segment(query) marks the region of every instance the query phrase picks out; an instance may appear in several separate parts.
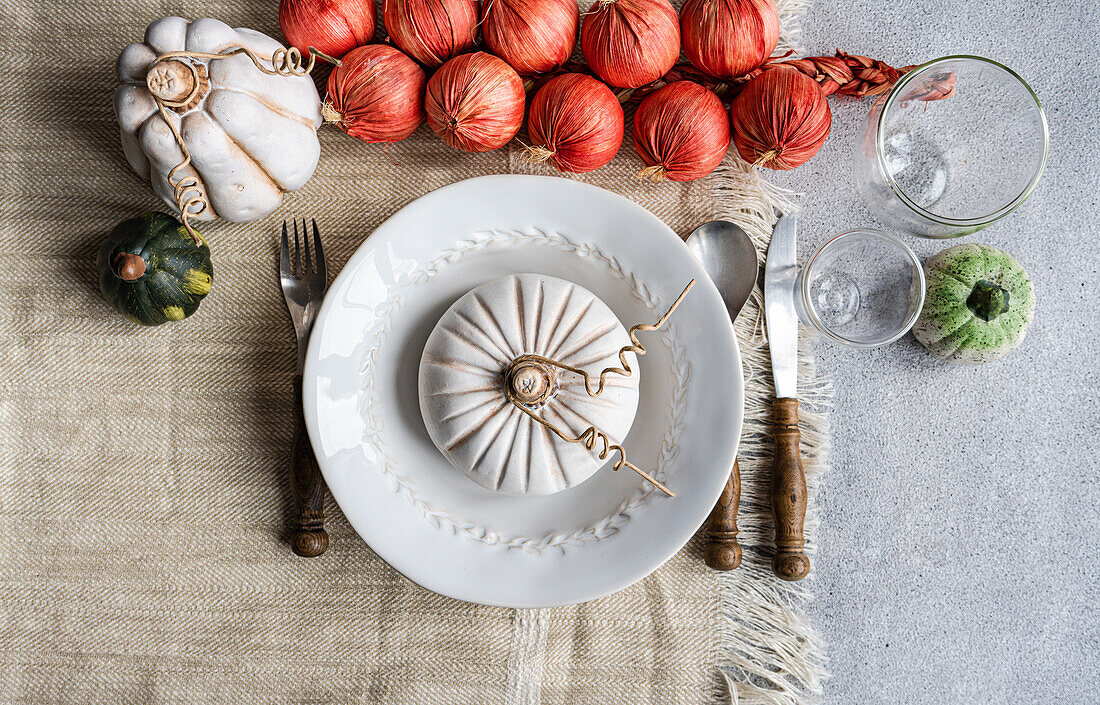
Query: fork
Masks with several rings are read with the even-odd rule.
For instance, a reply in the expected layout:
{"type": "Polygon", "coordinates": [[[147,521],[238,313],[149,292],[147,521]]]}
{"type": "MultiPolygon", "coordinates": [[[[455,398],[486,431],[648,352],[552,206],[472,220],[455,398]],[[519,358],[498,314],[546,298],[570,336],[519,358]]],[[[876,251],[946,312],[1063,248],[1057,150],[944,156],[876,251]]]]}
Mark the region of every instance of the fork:
{"type": "Polygon", "coordinates": [[[309,336],[327,287],[327,276],[324,256],[316,221],[313,219],[313,256],[311,252],[308,231],[303,218],[301,239],[299,238],[298,223],[293,220],[294,238],[294,249],[291,253],[287,222],[283,223],[281,238],[280,274],[281,286],[297,339],[298,350],[295,382],[296,429],[293,442],[291,482],[295,505],[295,517],[292,549],[295,554],[305,557],[316,557],[325,552],[330,541],[324,526],[324,503],[325,485],[316,458],[305,430],[302,390],[304,362],[309,336]]]}

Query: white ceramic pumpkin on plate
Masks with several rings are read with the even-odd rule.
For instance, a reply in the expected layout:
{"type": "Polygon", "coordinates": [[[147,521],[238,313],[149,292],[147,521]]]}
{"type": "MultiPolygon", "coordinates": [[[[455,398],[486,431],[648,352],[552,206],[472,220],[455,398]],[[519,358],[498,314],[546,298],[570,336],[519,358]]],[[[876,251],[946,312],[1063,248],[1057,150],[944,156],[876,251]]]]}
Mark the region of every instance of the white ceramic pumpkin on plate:
{"type": "Polygon", "coordinates": [[[493,176],[461,182],[431,193],[402,209],[371,234],[332,284],[310,338],[302,396],[308,432],[327,484],[352,526],[382,559],[425,588],[462,600],[515,607],[544,607],[595,599],[642,579],[681,548],[702,524],[724,486],[735,455],[744,407],[741,362],[731,324],[719,294],[678,236],[648,211],[612,193],[570,180],[532,176],[493,176]],[[482,486],[454,468],[433,443],[420,413],[419,366],[430,335],[451,305],[477,286],[521,272],[573,282],[604,303],[624,327],[657,321],[692,278],[698,281],[661,332],[639,334],[648,351],[639,359],[637,414],[623,443],[629,459],[677,493],[669,498],[631,471],[612,471],[609,458],[585,481],[553,494],[513,496],[482,486]]]}
{"type": "Polygon", "coordinates": [[[195,180],[191,193],[206,202],[206,208],[193,217],[203,221],[217,217],[236,222],[247,222],[268,215],[280,205],[284,192],[298,190],[308,181],[317,166],[320,149],[316,132],[322,123],[320,98],[310,76],[266,75],[244,54],[222,59],[177,57],[158,62],[157,58],[172,52],[223,53],[242,46],[268,61],[283,45],[266,35],[247,28],[234,28],[210,17],[190,21],[179,17],[163,17],[148,26],[143,41],[126,46],[118,57],[117,68],[120,84],[114,101],[124,153],[133,170],[150,181],[155,193],[174,209],[178,205],[168,176],[185,158],[171,128],[178,130],[192,159],[176,176],[195,180]],[[158,109],[151,86],[164,98],[184,80],[197,84],[192,101],[167,110],[170,127],[158,109]]]}

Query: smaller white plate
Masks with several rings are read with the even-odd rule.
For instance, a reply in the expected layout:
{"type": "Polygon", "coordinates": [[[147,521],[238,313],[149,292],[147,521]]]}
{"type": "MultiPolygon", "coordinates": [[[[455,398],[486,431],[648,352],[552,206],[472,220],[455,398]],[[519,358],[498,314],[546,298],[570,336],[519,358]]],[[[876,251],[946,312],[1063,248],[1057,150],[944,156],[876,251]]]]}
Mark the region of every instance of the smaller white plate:
{"type": "Polygon", "coordinates": [[[412,580],[433,591],[467,601],[514,607],[541,607],[575,603],[603,596],[641,579],[681,548],[705,519],[726,482],[740,434],[743,405],[741,363],[733,331],[719,294],[676,234],[646,210],[614,194],[577,182],[549,177],[497,176],[459,182],[415,201],[378,228],[350,260],[329,291],[312,334],[305,368],[304,407],[308,431],[328,486],[354,528],[379,556],[412,580]],[[640,361],[641,395],[638,414],[624,445],[631,461],[650,471],[678,494],[669,499],[629,470],[613,472],[608,465],[577,487],[544,497],[512,497],[484,489],[453,468],[431,443],[419,412],[417,372],[425,341],[443,312],[461,295],[485,281],[516,272],[536,272],[577,282],[605,302],[625,326],[655,322],[692,278],[698,282],[663,332],[640,334],[648,352],[640,361]]]}

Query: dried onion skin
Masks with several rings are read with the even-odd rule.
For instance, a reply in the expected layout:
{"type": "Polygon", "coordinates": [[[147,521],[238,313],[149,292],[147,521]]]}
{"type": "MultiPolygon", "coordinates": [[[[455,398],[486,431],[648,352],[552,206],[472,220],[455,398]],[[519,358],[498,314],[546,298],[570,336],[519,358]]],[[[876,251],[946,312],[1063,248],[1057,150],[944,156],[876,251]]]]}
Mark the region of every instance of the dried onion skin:
{"type": "Polygon", "coordinates": [[[581,31],[582,52],[589,67],[599,78],[613,87],[624,88],[636,88],[659,79],[674,66],[680,54],[680,26],[678,17],[668,0],[596,0],[584,18],[581,31]]]}
{"type": "Polygon", "coordinates": [[[326,100],[322,110],[326,121],[336,123],[345,133],[368,142],[394,142],[405,138],[412,134],[425,118],[423,99],[427,77],[422,68],[396,48],[378,43],[356,48],[344,56],[341,66],[335,68],[328,78],[326,100]]]}
{"type": "Polygon", "coordinates": [[[522,124],[525,104],[525,93],[522,79],[508,64],[498,57],[482,52],[457,56],[446,63],[428,80],[425,102],[428,123],[436,134],[452,147],[472,152],[490,151],[503,146],[514,137],[522,124]]]}
{"type": "Polygon", "coordinates": [[[575,48],[579,21],[579,11],[575,0],[484,0],[482,4],[482,33],[485,44],[490,51],[505,60],[522,76],[539,75],[555,70],[567,61],[575,48]]]}
{"type": "Polygon", "coordinates": [[[621,145],[624,132],[624,112],[613,92],[603,83],[585,74],[571,73],[554,77],[538,90],[531,102],[528,120],[528,131],[531,144],[527,151],[532,161],[548,161],[563,172],[584,173],[602,167],[616,155],[621,145]]]}
{"type": "Polygon", "coordinates": [[[387,33],[395,45],[415,60],[430,68],[438,67],[451,58],[472,48],[476,39],[478,20],[477,0],[383,0],[383,23],[387,33]]]}
{"type": "Polygon", "coordinates": [[[678,81],[653,92],[640,103],[635,113],[633,136],[635,150],[647,166],[638,175],[656,180],[689,181],[708,175],[720,164],[727,152],[730,142],[730,127],[725,107],[713,91],[691,81],[678,81]]]}
{"type": "Polygon", "coordinates": [[[731,104],[730,113],[733,130],[733,142],[742,159],[756,165],[778,170],[794,169],[813,157],[824,143],[831,128],[831,112],[825,94],[815,80],[791,67],[779,66],[766,70],[748,82],[731,104]]]}

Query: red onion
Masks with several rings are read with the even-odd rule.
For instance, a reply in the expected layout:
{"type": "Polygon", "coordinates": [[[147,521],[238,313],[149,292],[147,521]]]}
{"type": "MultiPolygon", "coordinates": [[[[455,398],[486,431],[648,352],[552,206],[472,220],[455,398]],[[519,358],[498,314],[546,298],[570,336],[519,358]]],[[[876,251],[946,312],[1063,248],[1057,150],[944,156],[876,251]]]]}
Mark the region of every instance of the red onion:
{"type": "Polygon", "coordinates": [[[310,45],[333,57],[340,58],[355,47],[367,44],[373,40],[375,29],[375,0],[280,0],[278,12],[280,28],[289,45],[297,48],[307,58],[310,45]]]}
{"type": "Polygon", "coordinates": [[[413,58],[428,67],[435,67],[472,47],[476,37],[478,18],[477,0],[383,0],[383,23],[390,38],[396,46],[413,58]]]}
{"type": "Polygon", "coordinates": [[[725,109],[717,95],[712,91],[691,81],[678,81],[653,92],[640,103],[634,117],[633,137],[635,149],[647,166],[639,175],[655,179],[667,178],[674,181],[688,181],[700,178],[710,173],[720,164],[728,149],[730,141],[730,126],[725,109]]]}
{"type": "Polygon", "coordinates": [[[731,104],[730,112],[734,135],[733,140],[739,154],[746,161],[772,169],[787,170],[799,166],[816,154],[828,136],[831,126],[831,112],[825,95],[815,80],[791,67],[779,66],[766,70],[748,82],[731,104]]]}
{"type": "Polygon", "coordinates": [[[624,113],[616,97],[606,85],[584,74],[571,73],[558,76],[548,81],[532,99],[528,120],[529,139],[533,145],[527,149],[531,161],[549,161],[561,171],[581,173],[594,170],[608,163],[620,149],[624,131],[624,113]]]}
{"type": "Polygon", "coordinates": [[[334,69],[328,80],[326,101],[322,110],[327,122],[335,122],[347,134],[369,142],[393,142],[403,139],[413,133],[424,119],[423,97],[426,81],[425,73],[415,62],[395,48],[379,44],[373,44],[354,49],[343,57],[341,66],[334,69]]]}
{"type": "Polygon", "coordinates": [[[668,0],[598,0],[590,8],[584,19],[581,32],[581,46],[587,64],[597,76],[613,87],[635,88],[657,80],[673,67],[680,54],[680,31],[677,16],[668,0]]]}
{"type": "Polygon", "coordinates": [[[779,36],[779,19],[774,0],[686,0],[681,8],[680,21],[684,53],[692,64],[709,75],[724,79],[738,78],[758,67],[775,51],[779,36]]]}
{"type": "Polygon", "coordinates": [[[523,82],[515,70],[499,58],[483,52],[457,56],[446,63],[428,80],[425,105],[429,126],[449,145],[466,151],[481,152],[496,149],[510,141],[522,124],[525,101],[523,82]]]}
{"type": "Polygon", "coordinates": [[[482,33],[486,46],[512,66],[521,75],[532,75],[545,73],[560,67],[573,52],[576,42],[579,11],[575,0],[482,0],[482,33]]]}

